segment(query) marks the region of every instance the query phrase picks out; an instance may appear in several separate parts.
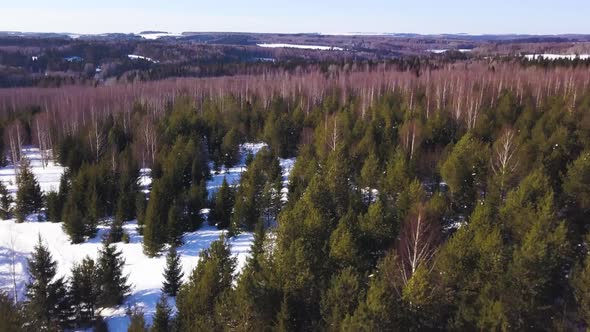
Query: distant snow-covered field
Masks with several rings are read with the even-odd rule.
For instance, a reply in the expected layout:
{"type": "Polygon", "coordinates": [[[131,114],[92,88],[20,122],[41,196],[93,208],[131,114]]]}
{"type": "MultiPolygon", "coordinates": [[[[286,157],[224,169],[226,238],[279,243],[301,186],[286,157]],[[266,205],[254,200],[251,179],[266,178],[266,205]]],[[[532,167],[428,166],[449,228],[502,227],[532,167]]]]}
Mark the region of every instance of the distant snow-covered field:
{"type": "Polygon", "coordinates": [[[129,54],[128,57],[129,59],[134,60],[143,60],[154,63],[158,63],[159,62],[151,58],[139,55],[131,54],[129,54]]]}
{"type": "MultiPolygon", "coordinates": [[[[101,246],[101,239],[109,230],[109,220],[103,222],[99,227],[97,236],[81,244],[71,244],[68,237],[63,230],[62,223],[44,222],[35,222],[36,218],[29,218],[23,223],[17,223],[13,220],[0,220],[0,289],[13,295],[12,260],[15,264],[17,293],[20,301],[25,297],[27,277],[27,261],[40,235],[58,263],[58,276],[68,276],[73,265],[79,262],[87,255],[95,259],[101,246]]],[[[162,274],[165,266],[165,256],[150,258],[144,255],[142,245],[143,238],[137,231],[137,221],[126,222],[124,228],[130,239],[130,243],[116,243],[117,248],[121,250],[126,261],[124,269],[133,287],[132,293],[121,306],[114,308],[105,308],[100,313],[105,319],[111,331],[125,331],[129,323],[125,310],[132,305],[142,309],[146,316],[146,320],[151,323],[157,301],[160,295],[163,278],[162,274]]],[[[205,224],[196,232],[184,233],[182,246],[178,250],[186,280],[198,263],[198,255],[203,249],[207,248],[225,232],[205,224]]],[[[32,170],[44,191],[58,190],[60,178],[64,171],[63,167],[51,161],[43,168],[40,158],[40,150],[33,148],[27,148],[22,152],[31,160],[32,170]]],[[[255,154],[267,145],[263,143],[248,143],[241,146],[241,158],[237,166],[229,169],[222,169],[218,174],[212,173],[212,179],[206,184],[210,195],[217,191],[225,176],[231,184],[238,184],[242,172],[246,170],[245,163],[247,153],[255,154]]],[[[242,269],[250,253],[253,237],[252,233],[244,232],[230,239],[231,252],[237,259],[237,272],[242,269]]],[[[14,174],[14,168],[11,166],[0,169],[0,179],[7,184],[12,191],[16,190],[14,174]]],[[[294,159],[281,159],[280,163],[283,170],[283,178],[284,188],[282,192],[285,200],[287,194],[286,189],[288,177],[294,163],[294,159]]],[[[140,172],[139,184],[145,192],[149,192],[151,181],[151,171],[143,168],[140,172]]],[[[204,208],[200,213],[207,215],[209,210],[204,208]]]]}
{"type": "Polygon", "coordinates": [[[581,60],[586,60],[590,59],[590,54],[528,54],[523,56],[528,60],[546,59],[547,60],[561,60],[559,59],[575,60],[577,57],[581,60]]]}
{"type": "Polygon", "coordinates": [[[164,37],[179,37],[183,34],[164,32],[156,32],[154,33],[143,33],[137,34],[140,36],[145,39],[151,40],[155,40],[164,37]]]}
{"type": "Polygon", "coordinates": [[[331,50],[342,51],[345,49],[338,47],[327,46],[315,45],[303,45],[295,44],[275,43],[264,43],[260,44],[257,44],[257,46],[267,48],[294,48],[298,49],[321,50],[331,50]]]}

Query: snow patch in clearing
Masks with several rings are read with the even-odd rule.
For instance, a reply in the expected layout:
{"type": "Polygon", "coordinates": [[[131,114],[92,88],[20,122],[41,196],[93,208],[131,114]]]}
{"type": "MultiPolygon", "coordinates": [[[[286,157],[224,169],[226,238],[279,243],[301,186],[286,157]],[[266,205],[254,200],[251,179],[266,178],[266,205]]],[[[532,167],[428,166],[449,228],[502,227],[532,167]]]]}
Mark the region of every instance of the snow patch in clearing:
{"type": "MultiPolygon", "coordinates": [[[[65,168],[51,159],[51,151],[49,150],[42,152],[39,148],[31,147],[26,147],[22,149],[21,155],[28,159],[33,173],[41,188],[42,192],[46,193],[59,190],[59,185],[61,177],[65,170],[65,168]],[[41,156],[46,156],[45,161],[41,156]]],[[[17,186],[16,185],[16,173],[15,166],[11,164],[10,165],[0,168],[0,181],[3,182],[11,194],[16,195],[17,186]]]]}
{"type": "Polygon", "coordinates": [[[301,45],[295,44],[275,43],[264,43],[260,44],[257,44],[257,46],[265,48],[294,48],[298,49],[321,50],[329,50],[342,51],[345,49],[338,47],[327,46],[315,45],[301,45]]]}
{"type": "Polygon", "coordinates": [[[544,59],[545,60],[563,60],[561,59],[570,60],[576,60],[574,59],[586,60],[590,59],[590,54],[526,54],[528,55],[524,55],[525,59],[530,60],[544,59]]]}
{"type": "Polygon", "coordinates": [[[128,57],[129,59],[134,60],[143,60],[154,63],[158,63],[158,61],[154,60],[151,58],[139,55],[131,54],[129,54],[128,57]]]}
{"type": "MultiPolygon", "coordinates": [[[[101,238],[108,233],[109,226],[106,224],[99,227],[97,236],[81,244],[71,244],[60,223],[42,222],[31,222],[17,223],[13,220],[0,220],[0,289],[12,295],[14,291],[11,269],[14,256],[18,299],[23,300],[26,292],[27,272],[27,261],[40,235],[52,254],[54,260],[58,262],[57,276],[69,276],[72,266],[87,256],[97,259],[101,245],[101,238]]],[[[124,331],[129,323],[126,313],[127,306],[136,306],[142,309],[146,316],[146,321],[151,322],[160,293],[166,261],[165,256],[150,258],[144,255],[142,244],[143,236],[138,234],[136,220],[124,225],[125,232],[130,235],[130,243],[116,243],[116,247],[122,251],[125,260],[124,273],[129,276],[129,282],[133,287],[132,293],[121,306],[102,309],[101,314],[106,320],[111,331],[124,331]]],[[[183,235],[184,244],[178,250],[186,281],[200,260],[198,256],[203,249],[207,248],[225,232],[205,224],[200,230],[183,235]]],[[[237,260],[237,271],[241,270],[245,265],[253,239],[252,233],[243,233],[229,240],[232,254],[237,260]]]]}
{"type": "Polygon", "coordinates": [[[176,33],[160,32],[156,32],[158,33],[143,33],[137,34],[140,36],[145,39],[150,40],[156,40],[160,38],[167,37],[175,37],[177,38],[182,36],[182,34],[176,33]]]}
{"type": "MultiPolygon", "coordinates": [[[[87,256],[96,259],[101,245],[101,239],[109,233],[110,221],[101,224],[95,237],[80,244],[71,244],[62,223],[38,222],[38,215],[31,215],[22,223],[17,223],[13,220],[0,220],[0,289],[12,295],[15,289],[12,284],[16,283],[16,292],[20,302],[24,299],[28,280],[27,261],[37,242],[39,233],[58,264],[57,277],[70,275],[71,268],[87,256]],[[14,260],[15,281],[11,272],[14,260]]],[[[129,276],[129,283],[133,285],[132,293],[121,306],[101,309],[100,313],[105,319],[111,331],[125,331],[130,323],[126,313],[127,307],[136,306],[144,312],[147,323],[151,324],[157,303],[160,295],[166,261],[165,256],[150,258],[143,253],[143,236],[138,233],[136,220],[125,223],[124,228],[130,239],[129,243],[115,243],[116,248],[122,251],[122,255],[125,260],[124,273],[129,276]]],[[[178,251],[186,281],[199,261],[198,255],[203,249],[207,248],[225,232],[209,225],[205,222],[198,231],[183,234],[183,244],[178,251]]],[[[39,149],[27,148],[22,151],[31,162],[32,170],[44,191],[57,190],[64,168],[50,160],[43,166],[39,149]]],[[[207,188],[210,193],[221,185],[224,177],[229,177],[228,182],[238,183],[242,172],[246,170],[245,161],[248,153],[256,154],[268,145],[264,143],[247,143],[240,146],[241,156],[237,166],[213,175],[207,183],[207,188]]],[[[253,233],[244,232],[229,240],[232,255],[237,259],[237,273],[243,269],[249,256],[253,238],[253,233]]],[[[295,161],[294,159],[280,159],[283,179],[283,197],[286,201],[288,178],[295,161]]],[[[16,191],[13,166],[0,169],[0,179],[10,185],[9,189],[16,191]]],[[[145,168],[140,170],[139,185],[144,192],[149,192],[152,181],[150,169],[145,168]]],[[[206,217],[209,209],[199,211],[206,217]]]]}

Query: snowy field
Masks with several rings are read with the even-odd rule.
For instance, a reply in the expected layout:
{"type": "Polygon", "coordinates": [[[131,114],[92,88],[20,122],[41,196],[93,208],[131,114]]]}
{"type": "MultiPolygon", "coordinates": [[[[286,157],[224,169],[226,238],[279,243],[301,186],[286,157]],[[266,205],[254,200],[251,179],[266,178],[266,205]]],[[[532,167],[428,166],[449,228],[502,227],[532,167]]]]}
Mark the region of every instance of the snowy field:
{"type": "MultiPolygon", "coordinates": [[[[38,148],[28,147],[23,148],[22,154],[29,160],[31,167],[42,190],[45,193],[59,190],[59,182],[64,171],[63,167],[51,160],[47,161],[47,163],[42,163],[41,152],[38,148]]],[[[5,184],[7,188],[12,194],[16,195],[16,175],[14,166],[12,164],[5,167],[0,168],[0,180],[5,184]]]]}
{"type": "Polygon", "coordinates": [[[577,57],[581,60],[586,60],[590,59],[590,54],[528,54],[523,56],[528,60],[535,60],[539,59],[552,60],[561,60],[559,59],[575,60],[577,57]]]}
{"type": "MultiPolygon", "coordinates": [[[[16,287],[19,300],[24,299],[27,276],[27,261],[40,235],[58,263],[58,275],[67,277],[73,265],[87,256],[96,258],[101,245],[101,239],[109,230],[108,222],[100,225],[97,236],[81,244],[71,244],[60,223],[26,221],[20,225],[12,220],[0,220],[0,288],[12,295],[14,290],[12,271],[13,261],[16,274],[16,287]]],[[[136,306],[142,309],[146,316],[146,320],[151,324],[163,279],[162,275],[165,265],[165,256],[150,258],[143,254],[142,236],[138,234],[136,220],[125,223],[125,231],[130,237],[130,243],[116,243],[117,248],[122,251],[126,262],[124,269],[133,287],[132,293],[121,307],[103,309],[100,314],[105,318],[111,331],[125,331],[129,321],[126,315],[126,308],[136,306]]],[[[178,250],[186,279],[197,265],[199,253],[220,237],[223,232],[205,224],[197,231],[183,235],[183,245],[178,250]]],[[[51,167],[42,167],[38,149],[30,148],[23,152],[31,159],[33,173],[41,183],[44,191],[57,190],[61,175],[64,171],[62,167],[50,162],[51,167]]],[[[238,166],[213,174],[212,179],[206,184],[210,194],[216,191],[225,176],[230,183],[236,184],[245,168],[246,153],[256,153],[266,145],[262,143],[241,145],[241,159],[238,166]]],[[[238,259],[237,272],[242,269],[250,252],[253,237],[252,233],[243,233],[230,240],[231,252],[238,259]]],[[[8,167],[0,170],[0,179],[8,184],[12,181],[11,187],[14,191],[14,168],[8,167]]],[[[144,191],[149,191],[151,181],[149,169],[141,169],[139,182],[144,191]]],[[[280,163],[283,170],[284,187],[286,188],[289,173],[294,163],[294,159],[282,159],[280,163]]],[[[209,209],[204,209],[200,213],[207,214],[209,209]]],[[[286,190],[282,195],[286,200],[286,190]]]]}
{"type": "Polygon", "coordinates": [[[151,58],[139,55],[131,54],[129,54],[128,57],[129,59],[134,60],[143,60],[154,63],[158,63],[158,61],[154,60],[151,58]]]}
{"type": "MultiPolygon", "coordinates": [[[[447,49],[428,49],[427,51],[431,53],[438,54],[443,54],[451,50],[447,49]]],[[[456,51],[458,51],[462,53],[467,53],[472,52],[472,49],[456,49],[456,51]]]]}
{"type": "Polygon", "coordinates": [[[257,44],[257,46],[267,48],[294,48],[299,49],[320,50],[331,50],[342,51],[345,49],[338,47],[327,46],[315,45],[304,45],[294,44],[274,43],[264,43],[260,44],[257,44]]]}
{"type": "Polygon", "coordinates": [[[180,37],[183,35],[178,33],[158,32],[154,32],[156,33],[143,33],[137,34],[140,36],[145,39],[151,40],[155,40],[164,37],[180,37]]]}

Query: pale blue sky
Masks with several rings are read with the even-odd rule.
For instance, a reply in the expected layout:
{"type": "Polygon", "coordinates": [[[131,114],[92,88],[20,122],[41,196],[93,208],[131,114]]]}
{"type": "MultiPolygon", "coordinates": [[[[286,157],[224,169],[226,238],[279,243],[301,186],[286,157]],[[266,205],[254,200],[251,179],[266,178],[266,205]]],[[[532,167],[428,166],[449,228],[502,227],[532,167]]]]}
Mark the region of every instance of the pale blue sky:
{"type": "Polygon", "coordinates": [[[146,30],[161,30],[173,32],[192,31],[300,32],[318,32],[333,33],[356,32],[390,32],[495,34],[515,33],[536,34],[590,33],[590,0],[489,0],[484,2],[464,0],[405,0],[355,0],[298,0],[288,1],[274,0],[212,0],[208,1],[188,0],[97,0],[90,4],[83,0],[0,0],[0,31],[70,32],[75,33],[132,32],[146,30]]]}

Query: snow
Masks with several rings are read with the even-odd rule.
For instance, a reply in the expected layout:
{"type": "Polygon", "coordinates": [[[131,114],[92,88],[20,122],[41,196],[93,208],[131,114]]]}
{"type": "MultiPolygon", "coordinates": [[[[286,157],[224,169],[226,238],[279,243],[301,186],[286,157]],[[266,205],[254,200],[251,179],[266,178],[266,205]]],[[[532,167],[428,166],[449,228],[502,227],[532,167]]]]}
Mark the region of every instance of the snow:
{"type": "Polygon", "coordinates": [[[143,60],[154,63],[158,63],[159,62],[151,58],[139,55],[131,54],[129,54],[128,57],[129,59],[134,60],[143,60]]]}
{"type": "Polygon", "coordinates": [[[318,34],[321,34],[319,35],[332,36],[383,36],[394,35],[396,34],[384,32],[323,32],[318,34]]]}
{"type": "MultiPolygon", "coordinates": [[[[20,301],[25,297],[27,277],[27,260],[37,242],[39,234],[58,264],[57,276],[68,276],[74,264],[78,263],[86,256],[96,259],[101,245],[101,239],[108,233],[110,220],[105,221],[100,225],[96,236],[81,244],[71,244],[68,237],[63,230],[62,223],[38,222],[38,215],[31,215],[22,223],[17,223],[13,220],[0,220],[0,290],[13,294],[12,260],[14,260],[16,290],[20,301]]],[[[126,331],[129,321],[126,312],[127,308],[135,306],[141,309],[145,314],[147,323],[151,323],[157,302],[161,293],[165,263],[165,256],[150,258],[143,253],[142,237],[137,230],[137,222],[133,220],[126,223],[123,228],[130,238],[129,243],[115,243],[116,247],[122,251],[125,260],[124,273],[128,275],[133,288],[131,294],[120,307],[104,308],[99,312],[105,319],[111,331],[126,331]]],[[[178,250],[186,281],[198,263],[198,255],[203,249],[207,248],[225,232],[209,225],[205,222],[198,231],[183,234],[183,244],[178,250]]],[[[51,161],[43,168],[39,149],[30,147],[22,151],[30,160],[33,172],[40,183],[43,191],[57,190],[64,168],[51,161]]],[[[255,154],[268,145],[264,143],[247,143],[240,146],[241,156],[238,166],[223,170],[218,174],[214,174],[206,186],[210,193],[220,186],[224,176],[233,184],[238,183],[241,173],[246,169],[245,164],[247,153],[255,154]]],[[[244,268],[254,238],[252,233],[244,232],[230,239],[231,252],[237,259],[237,272],[244,268]]],[[[288,177],[296,159],[279,159],[282,170],[284,189],[283,194],[286,200],[288,177]]],[[[15,192],[14,179],[14,168],[10,166],[0,169],[0,179],[9,185],[9,189],[15,192]]],[[[148,193],[152,182],[150,169],[140,169],[139,186],[148,193]]],[[[206,216],[210,210],[204,208],[201,213],[206,216]]]]}
{"type": "Polygon", "coordinates": [[[327,46],[313,45],[301,45],[295,44],[275,43],[264,43],[260,44],[257,44],[257,46],[265,48],[294,48],[299,49],[320,50],[331,50],[342,51],[345,49],[338,47],[327,46]]]}
{"type": "Polygon", "coordinates": [[[69,62],[79,62],[85,60],[82,57],[78,56],[69,56],[71,57],[66,57],[63,59],[69,62]]]}
{"type": "Polygon", "coordinates": [[[535,60],[539,59],[552,60],[561,60],[559,59],[575,60],[577,57],[581,60],[586,60],[590,59],[590,54],[528,54],[523,56],[528,60],[535,60]]]}
{"type": "MultiPolygon", "coordinates": [[[[65,168],[52,160],[49,160],[43,164],[41,151],[37,148],[31,147],[24,147],[21,153],[29,160],[32,171],[40,185],[42,191],[45,193],[59,190],[59,184],[61,177],[65,170],[65,168]]],[[[5,167],[0,168],[0,179],[6,186],[10,193],[14,195],[16,194],[16,177],[14,165],[10,165],[5,167]]],[[[42,154],[49,156],[51,155],[51,151],[46,151],[42,154]]]]}
{"type": "Polygon", "coordinates": [[[282,178],[281,201],[283,202],[287,202],[288,198],[288,191],[289,177],[295,163],[295,158],[284,159],[280,158],[279,161],[282,171],[282,178]]]}
{"type": "Polygon", "coordinates": [[[246,158],[248,154],[256,154],[263,148],[267,147],[267,143],[245,143],[240,146],[240,160],[235,166],[228,168],[222,166],[219,171],[213,170],[213,165],[210,165],[211,171],[211,178],[207,183],[207,189],[209,198],[212,198],[222,185],[224,177],[229,185],[237,185],[240,179],[241,173],[246,170],[246,158]]]}
{"type": "Polygon", "coordinates": [[[150,192],[152,183],[151,173],[151,169],[149,168],[141,168],[139,172],[138,184],[140,188],[141,191],[146,194],[150,192]]]}
{"type": "MultiPolygon", "coordinates": [[[[96,259],[101,245],[101,239],[108,231],[108,223],[100,226],[97,236],[81,244],[71,244],[60,223],[42,222],[31,222],[17,223],[13,220],[0,221],[0,289],[13,294],[13,283],[11,271],[11,263],[14,251],[17,291],[19,300],[24,299],[27,279],[27,260],[37,242],[39,233],[58,264],[58,276],[68,276],[72,266],[87,256],[96,259]]],[[[125,223],[124,230],[130,237],[130,243],[119,243],[115,244],[122,252],[125,260],[124,273],[129,276],[129,281],[133,288],[132,293],[120,307],[102,309],[101,314],[106,320],[112,332],[124,330],[128,323],[125,310],[130,306],[138,306],[146,315],[146,319],[150,322],[158,300],[163,280],[163,273],[166,261],[165,256],[150,258],[144,255],[142,245],[142,236],[138,234],[136,221],[125,223]]],[[[183,238],[184,244],[178,250],[186,280],[199,261],[198,254],[225,232],[205,224],[200,230],[190,233],[186,233],[183,238]]],[[[231,252],[237,259],[237,270],[241,271],[246,262],[254,236],[250,233],[243,233],[230,240],[231,252]]]]}
{"type": "MultiPolygon", "coordinates": [[[[443,54],[449,51],[448,49],[428,49],[427,51],[431,53],[438,54],[443,54]]],[[[472,49],[457,49],[457,51],[463,53],[467,53],[472,52],[472,49]]]]}
{"type": "Polygon", "coordinates": [[[137,34],[140,36],[145,39],[152,40],[156,40],[163,37],[175,37],[177,38],[182,36],[182,34],[178,33],[160,32],[157,32],[153,33],[143,33],[137,34]]]}

